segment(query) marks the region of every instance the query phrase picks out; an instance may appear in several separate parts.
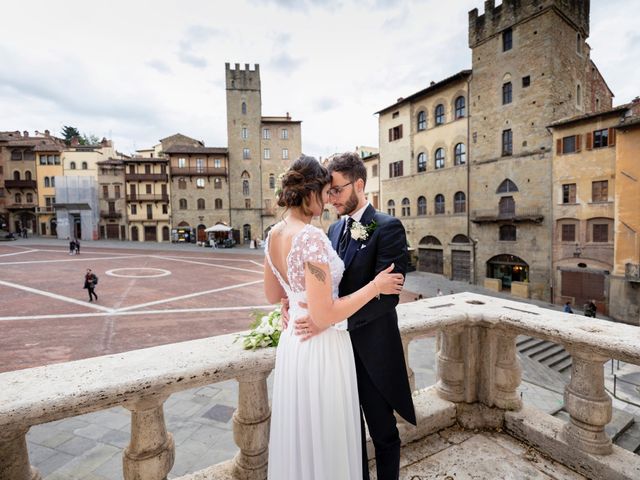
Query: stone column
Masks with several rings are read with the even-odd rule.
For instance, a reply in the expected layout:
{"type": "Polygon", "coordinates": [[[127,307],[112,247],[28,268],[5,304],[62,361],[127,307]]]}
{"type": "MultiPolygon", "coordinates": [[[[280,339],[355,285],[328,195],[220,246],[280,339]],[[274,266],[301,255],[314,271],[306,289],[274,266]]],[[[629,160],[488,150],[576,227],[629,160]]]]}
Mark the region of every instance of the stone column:
{"type": "Polygon", "coordinates": [[[269,404],[266,380],[270,371],[249,374],[238,377],[239,387],[238,407],[233,416],[233,426],[235,443],[240,449],[233,461],[233,478],[240,480],[263,480],[267,477],[268,451],[271,412],[269,404]]]}
{"type": "Polygon", "coordinates": [[[130,404],[124,404],[125,408],[131,411],[131,438],[129,446],[124,450],[123,467],[125,480],[154,480],[165,479],[173,466],[175,453],[175,447],[172,435],[167,432],[164,419],[163,404],[168,396],[139,399],[130,404]]]}
{"type": "Polygon", "coordinates": [[[517,389],[521,381],[521,368],[517,357],[516,340],[517,335],[511,332],[496,330],[496,358],[494,374],[495,384],[493,403],[496,407],[507,410],[520,410],[522,406],[522,402],[517,392],[517,389]]]}
{"type": "Polygon", "coordinates": [[[454,402],[461,402],[465,400],[465,364],[463,354],[464,337],[463,339],[464,328],[457,327],[444,329],[439,331],[437,358],[437,381],[436,388],[438,393],[441,398],[454,402]]]}
{"type": "Polygon", "coordinates": [[[571,350],[572,358],[572,372],[570,384],[565,388],[564,396],[565,408],[570,416],[570,421],[565,425],[563,433],[566,440],[570,445],[588,453],[601,455],[610,454],[612,450],[612,443],[604,429],[611,419],[612,413],[612,401],[605,391],[603,364],[609,359],[593,353],[576,350],[571,350]]]}
{"type": "Polygon", "coordinates": [[[0,432],[0,480],[41,480],[41,476],[37,469],[30,466],[26,440],[26,434],[30,427],[24,427],[16,429],[8,429],[0,432]]]}

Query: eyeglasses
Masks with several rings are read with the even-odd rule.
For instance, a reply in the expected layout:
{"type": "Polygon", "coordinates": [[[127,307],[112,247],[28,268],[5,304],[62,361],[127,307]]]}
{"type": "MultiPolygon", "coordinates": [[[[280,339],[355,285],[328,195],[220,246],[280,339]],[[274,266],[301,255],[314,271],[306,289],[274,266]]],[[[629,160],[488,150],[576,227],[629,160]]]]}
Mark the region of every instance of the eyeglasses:
{"type": "Polygon", "coordinates": [[[346,187],[353,184],[353,181],[340,186],[333,187],[328,190],[328,195],[331,196],[337,196],[341,194],[345,187],[346,187]]]}

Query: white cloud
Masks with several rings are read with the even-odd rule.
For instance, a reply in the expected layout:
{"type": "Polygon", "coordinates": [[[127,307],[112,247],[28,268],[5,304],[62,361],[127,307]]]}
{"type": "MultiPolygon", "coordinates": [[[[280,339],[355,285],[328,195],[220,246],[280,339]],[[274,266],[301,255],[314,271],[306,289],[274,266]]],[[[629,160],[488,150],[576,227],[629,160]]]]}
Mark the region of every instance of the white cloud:
{"type": "MultiPolygon", "coordinates": [[[[62,125],[74,125],[82,131],[113,138],[118,149],[127,152],[154,144],[161,138],[179,131],[217,147],[226,145],[224,62],[261,64],[263,114],[272,115],[288,113],[303,121],[303,151],[323,156],[361,144],[378,145],[377,110],[430,84],[471,66],[470,52],[467,46],[467,12],[474,7],[483,10],[482,0],[443,2],[439,0],[240,0],[231,2],[195,0],[186,3],[175,0],[139,1],[112,0],[108,8],[96,1],[69,0],[64,3],[34,0],[25,5],[11,2],[2,8],[6,21],[0,33],[0,130],[59,130],[62,125]]],[[[638,94],[640,40],[634,22],[640,15],[640,2],[615,0],[592,3],[591,44],[595,61],[616,95],[616,103],[626,102],[638,94]]]]}

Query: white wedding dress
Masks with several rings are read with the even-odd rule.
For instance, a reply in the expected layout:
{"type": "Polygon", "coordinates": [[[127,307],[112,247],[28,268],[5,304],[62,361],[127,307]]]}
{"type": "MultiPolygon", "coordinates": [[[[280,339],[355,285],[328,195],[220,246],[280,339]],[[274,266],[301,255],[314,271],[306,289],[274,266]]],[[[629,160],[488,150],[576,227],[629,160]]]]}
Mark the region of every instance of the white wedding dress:
{"type": "Polygon", "coordinates": [[[276,354],[269,451],[268,480],[362,480],[361,432],[358,395],[354,356],[345,320],[302,343],[294,332],[294,321],[308,312],[297,304],[306,300],[304,263],[309,261],[328,264],[331,275],[333,299],[338,297],[338,287],[344,271],[344,266],[324,232],[311,225],[307,225],[293,238],[291,249],[287,257],[288,285],[273,264],[269,255],[269,237],[265,245],[265,252],[269,265],[288,296],[290,305],[290,319],[288,328],[282,333],[276,354]]]}

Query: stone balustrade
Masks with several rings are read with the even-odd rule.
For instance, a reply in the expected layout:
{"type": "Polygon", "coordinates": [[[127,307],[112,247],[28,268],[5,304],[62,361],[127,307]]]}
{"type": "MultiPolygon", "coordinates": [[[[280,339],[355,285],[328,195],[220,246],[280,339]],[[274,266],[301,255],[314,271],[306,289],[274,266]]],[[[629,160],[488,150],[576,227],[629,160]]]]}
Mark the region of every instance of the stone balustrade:
{"type": "MultiPolygon", "coordinates": [[[[459,294],[423,300],[398,307],[405,352],[413,339],[437,333],[437,385],[413,393],[419,426],[399,425],[404,444],[457,423],[466,429],[499,428],[589,478],[616,479],[640,479],[640,458],[613,445],[603,429],[611,418],[611,400],[604,390],[603,363],[611,358],[640,365],[640,328],[543,309],[536,306],[473,294],[459,294]],[[517,392],[521,374],[516,349],[516,336],[522,333],[564,345],[573,355],[572,379],[565,392],[565,407],[571,418],[568,424],[522,403],[517,392]]],[[[185,478],[262,480],[266,478],[270,412],[266,380],[274,365],[274,349],[244,351],[234,335],[227,335],[0,374],[0,480],[34,480],[42,478],[29,462],[25,436],[31,426],[121,405],[131,412],[131,439],[123,454],[124,479],[163,480],[172,468],[175,449],[171,433],[166,430],[162,404],[174,392],[236,378],[239,384],[238,407],[233,417],[234,439],[240,450],[234,459],[185,478]]],[[[414,387],[413,371],[409,370],[409,377],[414,387]]]]}

